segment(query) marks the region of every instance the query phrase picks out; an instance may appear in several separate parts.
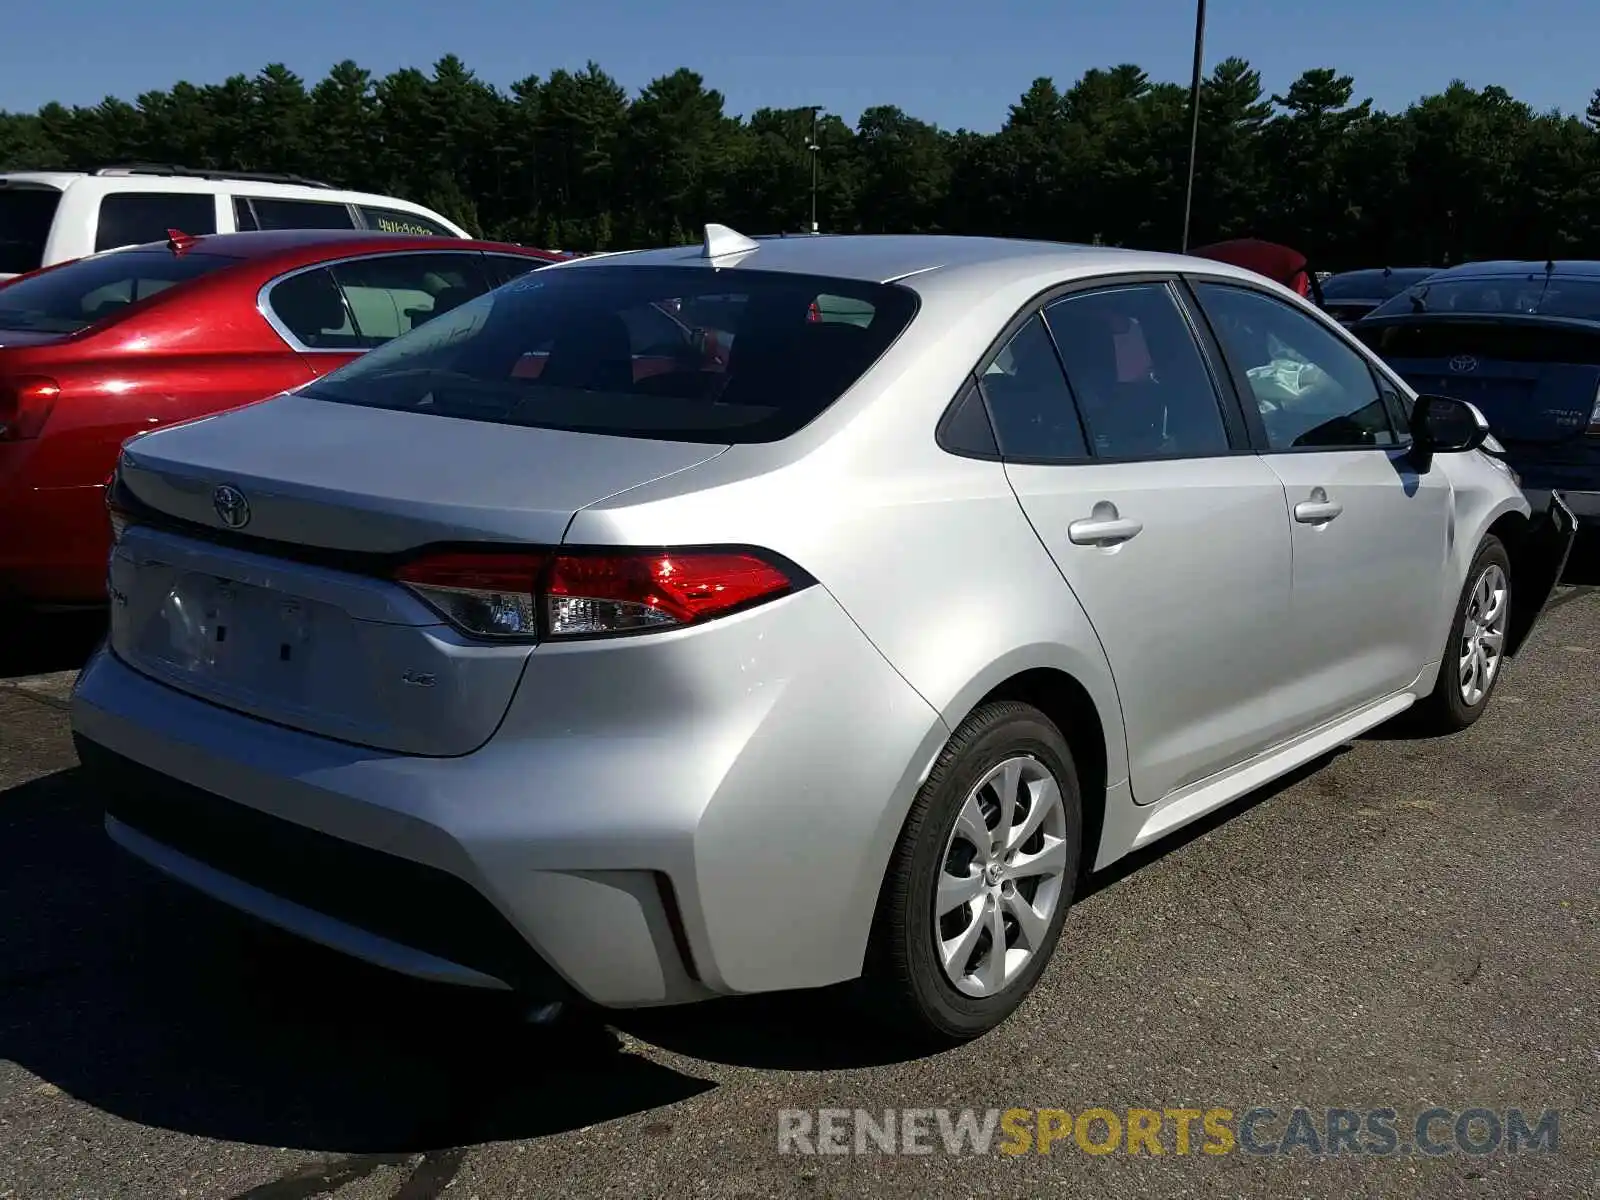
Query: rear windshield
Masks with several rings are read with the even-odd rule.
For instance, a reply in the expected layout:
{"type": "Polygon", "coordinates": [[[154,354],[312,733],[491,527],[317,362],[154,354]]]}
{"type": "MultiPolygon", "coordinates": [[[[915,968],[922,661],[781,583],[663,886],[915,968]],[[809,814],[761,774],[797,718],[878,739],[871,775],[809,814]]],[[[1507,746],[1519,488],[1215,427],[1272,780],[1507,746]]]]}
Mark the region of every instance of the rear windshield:
{"type": "Polygon", "coordinates": [[[1420,283],[1375,309],[1372,316],[1408,315],[1413,313],[1512,314],[1535,315],[1600,320],[1600,280],[1556,276],[1548,277],[1541,272],[1524,275],[1504,275],[1454,279],[1420,283]]]}
{"type": "Polygon", "coordinates": [[[193,252],[178,255],[166,249],[117,251],[80,260],[33,277],[20,279],[0,289],[0,328],[63,333],[74,332],[105,319],[169,287],[240,261],[233,257],[193,252]]]}
{"type": "Polygon", "coordinates": [[[763,442],[787,437],[820,414],[867,371],[914,317],[916,295],[899,286],[771,272],[600,265],[534,271],[392,341],[298,392],[322,400],[500,423],[661,439],[720,443],[763,442]]]}
{"type": "Polygon", "coordinates": [[[46,240],[50,231],[61,193],[54,188],[11,186],[0,185],[0,274],[20,274],[36,270],[42,266],[46,240]]]}

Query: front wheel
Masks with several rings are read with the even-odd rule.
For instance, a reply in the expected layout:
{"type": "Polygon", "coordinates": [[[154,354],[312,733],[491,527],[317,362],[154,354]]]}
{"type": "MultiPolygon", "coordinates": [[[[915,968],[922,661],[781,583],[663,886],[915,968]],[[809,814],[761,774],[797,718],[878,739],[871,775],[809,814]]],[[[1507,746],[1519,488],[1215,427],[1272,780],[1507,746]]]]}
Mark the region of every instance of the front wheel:
{"type": "Polygon", "coordinates": [[[1036,708],[1010,701],[984,705],[959,728],[936,763],[909,814],[883,886],[866,983],[876,1007],[900,1029],[922,1040],[963,1041],[989,1031],[1010,1016],[1038,981],[1054,950],[1077,882],[1082,820],[1078,782],[1070,750],[1058,729],[1036,708]]]}
{"type": "Polygon", "coordinates": [[[1455,614],[1436,685],[1431,695],[1421,704],[1418,715],[1424,731],[1444,735],[1466,729],[1482,716],[1499,680],[1505,660],[1513,597],[1509,556],[1498,537],[1487,536],[1474,557],[1455,614]]]}

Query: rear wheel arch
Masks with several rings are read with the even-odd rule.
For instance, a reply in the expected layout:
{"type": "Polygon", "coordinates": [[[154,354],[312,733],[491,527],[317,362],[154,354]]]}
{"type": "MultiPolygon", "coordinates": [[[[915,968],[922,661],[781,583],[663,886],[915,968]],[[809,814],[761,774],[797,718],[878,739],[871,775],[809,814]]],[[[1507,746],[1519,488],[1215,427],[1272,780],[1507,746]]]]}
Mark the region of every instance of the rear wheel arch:
{"type": "MultiPolygon", "coordinates": [[[[1090,693],[1076,677],[1059,668],[1041,667],[1024,670],[999,683],[973,705],[971,712],[998,701],[1019,701],[1038,709],[1056,726],[1071,750],[1079,778],[1083,812],[1081,874],[1087,874],[1098,856],[1106,802],[1108,759],[1105,725],[1090,693]]],[[[951,725],[958,729],[966,715],[951,725]]]]}
{"type": "MultiPolygon", "coordinates": [[[[967,709],[945,723],[946,733],[926,765],[929,771],[954,735],[976,711],[1000,701],[1018,701],[1038,709],[1060,732],[1072,754],[1078,778],[1082,810],[1080,879],[1091,870],[1098,857],[1104,824],[1108,778],[1108,747],[1105,723],[1087,687],[1071,673],[1056,667],[1031,667],[1014,672],[976,699],[967,709]]],[[[893,837],[879,861],[878,892],[872,922],[876,926],[894,857],[922,786],[919,782],[893,830],[893,837]]]]}

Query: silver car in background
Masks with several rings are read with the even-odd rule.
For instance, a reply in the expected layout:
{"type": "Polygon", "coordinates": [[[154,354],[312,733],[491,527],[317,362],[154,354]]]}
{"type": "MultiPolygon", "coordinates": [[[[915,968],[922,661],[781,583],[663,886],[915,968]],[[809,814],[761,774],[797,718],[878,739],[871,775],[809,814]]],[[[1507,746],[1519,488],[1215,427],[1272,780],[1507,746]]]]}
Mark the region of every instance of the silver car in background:
{"type": "Polygon", "coordinates": [[[166,873],[303,936],[415,976],[619,1008],[857,980],[902,1026],[941,1039],[971,1038],[1005,1019],[1045,969],[1079,879],[1413,707],[1439,732],[1475,722],[1549,591],[1542,527],[1505,467],[1477,450],[1486,428],[1471,406],[1414,394],[1332,320],[1261,277],[1208,260],[1027,241],[895,236],[752,239],[713,225],[701,246],[591,257],[552,266],[469,303],[291,395],[131,440],[112,485],[111,635],[78,680],[71,718],[83,763],[104,778],[109,836],[166,873]]]}

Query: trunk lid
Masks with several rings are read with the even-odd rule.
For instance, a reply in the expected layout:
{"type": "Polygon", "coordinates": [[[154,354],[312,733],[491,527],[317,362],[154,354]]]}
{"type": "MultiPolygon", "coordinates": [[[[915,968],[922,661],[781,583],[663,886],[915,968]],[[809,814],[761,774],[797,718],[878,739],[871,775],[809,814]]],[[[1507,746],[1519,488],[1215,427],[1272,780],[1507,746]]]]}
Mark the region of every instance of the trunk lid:
{"type": "Polygon", "coordinates": [[[484,643],[463,636],[416,596],[375,569],[389,556],[437,541],[558,544],[575,512],[591,503],[709,460],[726,448],[508,426],[285,397],[137,438],[124,453],[118,489],[138,513],[117,540],[110,563],[111,647],[131,667],[200,699],[310,733],[397,753],[446,757],[470,753],[492,736],[511,701],[532,643],[484,643]],[[249,518],[231,529],[213,495],[224,483],[245,499],[249,518]]]}
{"type": "Polygon", "coordinates": [[[1568,443],[1578,449],[1600,389],[1600,326],[1578,320],[1524,315],[1457,318],[1425,314],[1364,321],[1353,330],[1418,392],[1448,395],[1476,404],[1488,420],[1496,437],[1509,447],[1521,444],[1549,449],[1568,443]]]}
{"type": "Polygon", "coordinates": [[[724,451],[724,444],[679,443],[519,426],[328,402],[287,394],[251,406],[141,436],[126,446],[122,461],[123,482],[138,500],[170,516],[218,531],[229,531],[216,506],[215,490],[225,484],[237,490],[249,506],[233,530],[248,537],[305,547],[387,555],[433,542],[484,541],[558,544],[575,512],[615,494],[701,464],[724,451]]]}

